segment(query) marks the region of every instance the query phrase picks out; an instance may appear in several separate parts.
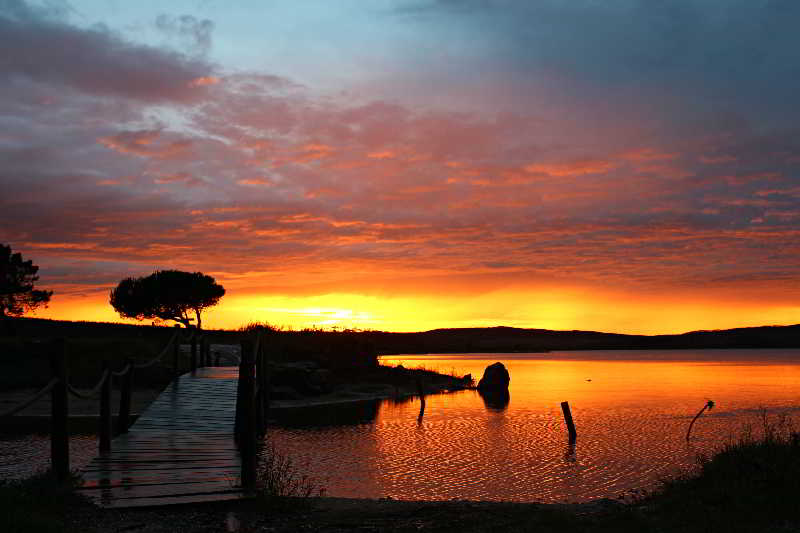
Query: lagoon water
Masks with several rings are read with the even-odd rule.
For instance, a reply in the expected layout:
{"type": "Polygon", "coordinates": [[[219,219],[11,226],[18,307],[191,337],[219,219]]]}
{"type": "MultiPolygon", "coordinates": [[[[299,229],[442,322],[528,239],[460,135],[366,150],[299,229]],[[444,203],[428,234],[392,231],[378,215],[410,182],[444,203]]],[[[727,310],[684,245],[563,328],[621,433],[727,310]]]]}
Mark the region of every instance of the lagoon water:
{"type": "Polygon", "coordinates": [[[328,496],[432,500],[453,499],[536,501],[583,501],[656,488],[661,480],[693,469],[700,454],[709,454],[729,440],[751,430],[754,437],[761,433],[763,411],[774,421],[797,414],[800,407],[800,350],[687,350],[678,351],[624,351],[556,352],[544,354],[494,354],[386,356],[381,362],[480,376],[485,366],[501,360],[512,375],[508,405],[487,404],[474,390],[427,397],[424,415],[419,421],[420,400],[370,402],[345,409],[323,408],[311,426],[291,419],[269,433],[276,447],[325,488],[328,496]],[[578,433],[576,445],[569,446],[560,404],[569,400],[578,433]],[[685,436],[690,421],[710,398],[717,405],[696,422],[688,445],[685,436]]]}
{"type": "MultiPolygon", "coordinates": [[[[399,402],[384,400],[318,408],[302,416],[279,417],[280,425],[269,429],[269,437],[279,451],[290,457],[298,470],[306,472],[332,496],[430,500],[455,499],[532,501],[583,501],[656,488],[661,480],[694,468],[699,454],[709,454],[750,427],[754,436],[759,436],[763,409],[774,422],[781,416],[794,417],[800,425],[800,350],[687,350],[681,351],[592,351],[537,354],[466,354],[387,356],[381,362],[472,375],[478,379],[487,365],[501,360],[512,375],[508,405],[487,404],[474,390],[426,397],[425,415],[419,420],[420,401],[415,398],[399,402]],[[578,432],[577,444],[570,447],[559,404],[569,400],[578,432]],[[684,437],[690,421],[710,398],[717,405],[696,422],[688,445],[684,437]]],[[[50,448],[47,436],[0,437],[0,478],[25,476],[46,465],[50,448]]],[[[72,466],[83,467],[96,453],[96,439],[90,435],[71,439],[72,466]]]]}

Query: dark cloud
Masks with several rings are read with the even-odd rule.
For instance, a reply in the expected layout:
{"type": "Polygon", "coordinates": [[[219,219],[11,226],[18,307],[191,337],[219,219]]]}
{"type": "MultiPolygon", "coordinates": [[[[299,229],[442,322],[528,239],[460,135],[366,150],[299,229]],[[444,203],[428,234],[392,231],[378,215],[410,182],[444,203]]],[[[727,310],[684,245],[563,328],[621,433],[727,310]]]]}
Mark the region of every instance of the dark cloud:
{"type": "Polygon", "coordinates": [[[82,29],[68,24],[50,12],[32,9],[20,0],[4,0],[0,7],[0,79],[8,81],[19,76],[42,84],[61,85],[90,94],[121,97],[150,102],[187,101],[195,99],[203,93],[203,89],[192,81],[212,75],[213,69],[207,62],[176,53],[128,42],[106,28],[98,26],[90,29],[82,29]]]}
{"type": "Polygon", "coordinates": [[[442,56],[450,63],[468,63],[472,68],[453,69],[437,62],[437,55],[415,57],[419,67],[434,84],[440,76],[469,85],[487,78],[513,79],[519,90],[510,94],[508,105],[530,106],[545,97],[549,104],[582,105],[586,114],[598,114],[603,106],[619,116],[646,112],[673,122],[672,128],[681,128],[692,116],[737,113],[763,123],[796,121],[800,112],[792,103],[800,88],[800,32],[796,32],[796,21],[800,19],[800,3],[789,0],[670,0],[666,1],[628,0],[609,2],[544,0],[533,2],[502,0],[469,1],[441,0],[415,1],[399,6],[397,13],[416,26],[447,33],[447,53],[442,56]]]}

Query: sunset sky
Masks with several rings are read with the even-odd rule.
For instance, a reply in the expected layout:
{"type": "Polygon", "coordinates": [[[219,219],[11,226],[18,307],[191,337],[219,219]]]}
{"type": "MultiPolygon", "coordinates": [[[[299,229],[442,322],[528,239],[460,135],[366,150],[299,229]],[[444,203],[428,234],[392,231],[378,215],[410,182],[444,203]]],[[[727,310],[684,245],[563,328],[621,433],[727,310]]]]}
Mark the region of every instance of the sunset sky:
{"type": "Polygon", "coordinates": [[[220,305],[203,316],[205,327],[234,327],[255,320],[296,327],[315,325],[405,331],[443,327],[504,326],[656,333],[800,322],[800,3],[795,0],[535,1],[452,0],[154,1],[102,0],[0,1],[0,240],[40,266],[40,287],[55,290],[50,306],[33,316],[80,320],[118,320],[107,295],[120,279],[172,268],[211,274],[228,290],[220,305]]]}

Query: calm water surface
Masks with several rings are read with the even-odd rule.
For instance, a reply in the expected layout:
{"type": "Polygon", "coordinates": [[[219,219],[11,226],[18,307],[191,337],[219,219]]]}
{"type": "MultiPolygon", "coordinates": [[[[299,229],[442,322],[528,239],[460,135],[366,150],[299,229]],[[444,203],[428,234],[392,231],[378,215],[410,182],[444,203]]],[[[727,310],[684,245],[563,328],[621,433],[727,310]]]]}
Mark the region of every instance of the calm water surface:
{"type": "Polygon", "coordinates": [[[474,390],[427,397],[424,417],[419,421],[420,400],[375,402],[350,411],[351,420],[329,408],[316,418],[339,424],[307,427],[281,427],[270,432],[275,445],[326,487],[327,496],[380,497],[427,500],[466,499],[533,501],[582,501],[603,497],[616,497],[628,491],[655,488],[660,480],[694,467],[699,453],[709,453],[751,425],[758,435],[763,407],[770,416],[795,415],[800,407],[800,350],[706,350],[698,351],[608,351],[531,354],[416,355],[383,357],[383,363],[467,373],[479,378],[487,365],[501,360],[511,374],[509,404],[486,403],[474,390]],[[569,400],[578,432],[577,445],[570,447],[559,404],[569,400]],[[709,398],[717,404],[695,424],[689,445],[684,441],[688,424],[709,398]]]}
{"type": "MultiPolygon", "coordinates": [[[[290,456],[296,465],[325,487],[328,496],[434,500],[450,498],[529,501],[581,501],[657,487],[659,480],[694,467],[698,454],[709,453],[750,426],[759,434],[762,408],[774,419],[781,415],[796,416],[800,407],[800,350],[705,350],[697,351],[610,351],[516,354],[418,355],[383,357],[383,363],[481,376],[484,368],[495,361],[504,362],[511,375],[509,403],[487,402],[473,390],[427,397],[424,416],[419,420],[420,400],[363,402],[342,407],[317,408],[308,416],[281,419],[281,426],[271,428],[269,435],[278,450],[290,456]],[[566,399],[570,403],[579,435],[575,446],[569,446],[559,403],[566,399]],[[688,446],[684,437],[690,421],[709,398],[716,402],[716,407],[697,421],[688,446]]],[[[49,442],[46,437],[0,437],[0,477],[19,477],[48,462],[49,442]]],[[[96,442],[93,436],[77,436],[72,439],[72,465],[79,468],[96,454],[96,442]]]]}

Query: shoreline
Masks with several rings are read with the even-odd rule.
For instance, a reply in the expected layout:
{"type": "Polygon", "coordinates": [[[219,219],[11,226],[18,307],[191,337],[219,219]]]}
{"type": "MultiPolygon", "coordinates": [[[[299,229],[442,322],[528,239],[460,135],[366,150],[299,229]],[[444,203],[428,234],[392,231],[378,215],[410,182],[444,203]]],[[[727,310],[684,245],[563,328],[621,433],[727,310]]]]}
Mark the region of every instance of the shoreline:
{"type": "Polygon", "coordinates": [[[500,527],[516,528],[522,525],[547,524],[577,518],[599,520],[618,512],[630,505],[615,500],[601,499],[578,503],[558,503],[458,500],[423,501],[375,498],[313,497],[309,498],[290,498],[275,501],[247,500],[126,509],[102,509],[83,505],[66,518],[66,531],[136,531],[142,533],[180,532],[185,533],[267,531],[278,533],[301,531],[324,533],[351,531],[453,531],[464,530],[493,531],[500,527]]]}

